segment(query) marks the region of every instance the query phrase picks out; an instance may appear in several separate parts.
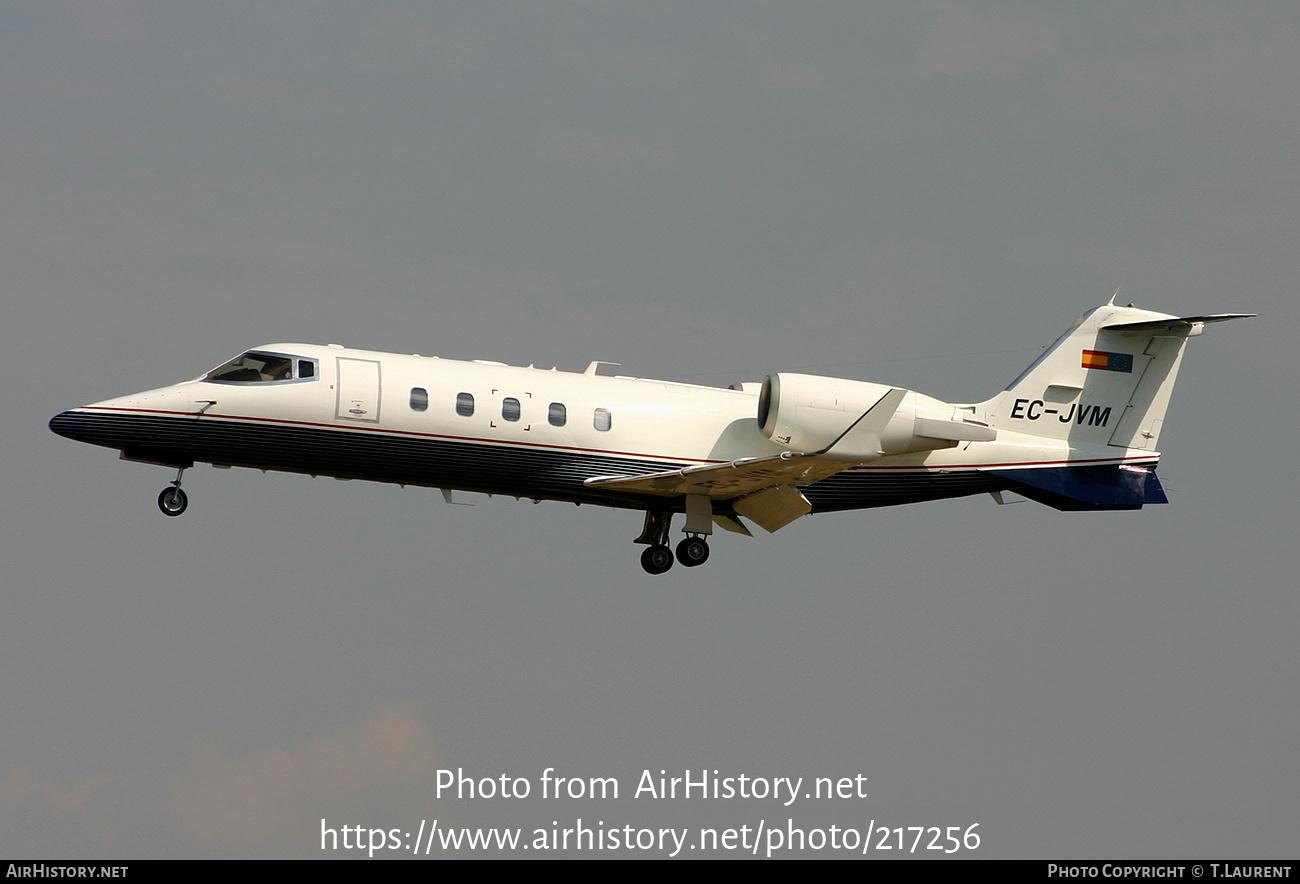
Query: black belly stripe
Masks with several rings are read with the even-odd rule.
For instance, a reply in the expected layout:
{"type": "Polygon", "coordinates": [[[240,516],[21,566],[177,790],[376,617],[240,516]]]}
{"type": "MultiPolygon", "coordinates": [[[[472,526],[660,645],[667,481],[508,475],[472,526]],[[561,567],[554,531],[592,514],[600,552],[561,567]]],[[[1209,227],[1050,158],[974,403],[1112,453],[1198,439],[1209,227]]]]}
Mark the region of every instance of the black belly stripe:
{"type": "MultiPolygon", "coordinates": [[[[379,432],[260,422],[70,411],[58,415],[49,423],[54,432],[83,442],[181,461],[194,461],[412,485],[601,504],[632,509],[661,508],[683,510],[682,500],[587,488],[583,480],[595,476],[633,476],[689,464],[527,446],[501,445],[379,432]]],[[[801,489],[816,512],[867,508],[963,496],[1011,488],[1016,484],[987,472],[886,471],[850,470],[801,489]]]]}

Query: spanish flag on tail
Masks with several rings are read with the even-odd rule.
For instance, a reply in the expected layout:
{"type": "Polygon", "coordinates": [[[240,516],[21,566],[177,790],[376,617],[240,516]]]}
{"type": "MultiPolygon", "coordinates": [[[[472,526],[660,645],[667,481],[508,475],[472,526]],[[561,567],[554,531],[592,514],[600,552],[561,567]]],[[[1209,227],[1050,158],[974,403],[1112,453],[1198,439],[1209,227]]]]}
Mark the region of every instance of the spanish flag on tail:
{"type": "Polygon", "coordinates": [[[1082,353],[1082,367],[1086,369],[1095,369],[1120,372],[1131,373],[1133,369],[1133,355],[1084,349],[1082,353]]]}

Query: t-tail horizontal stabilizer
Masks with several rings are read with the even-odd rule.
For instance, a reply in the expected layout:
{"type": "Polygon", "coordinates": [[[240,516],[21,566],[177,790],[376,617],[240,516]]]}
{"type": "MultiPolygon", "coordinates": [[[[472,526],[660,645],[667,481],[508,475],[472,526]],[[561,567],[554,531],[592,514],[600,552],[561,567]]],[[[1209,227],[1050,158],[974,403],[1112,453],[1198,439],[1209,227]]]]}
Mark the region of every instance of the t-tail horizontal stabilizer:
{"type": "Polygon", "coordinates": [[[1184,317],[1169,317],[1161,319],[1145,321],[1103,323],[1101,327],[1108,330],[1137,332],[1142,331],[1173,330],[1180,328],[1192,328],[1194,334],[1199,334],[1195,327],[1208,323],[1228,321],[1233,319],[1254,317],[1258,314],[1228,313],[1230,314],[1212,314],[1184,317]]]}

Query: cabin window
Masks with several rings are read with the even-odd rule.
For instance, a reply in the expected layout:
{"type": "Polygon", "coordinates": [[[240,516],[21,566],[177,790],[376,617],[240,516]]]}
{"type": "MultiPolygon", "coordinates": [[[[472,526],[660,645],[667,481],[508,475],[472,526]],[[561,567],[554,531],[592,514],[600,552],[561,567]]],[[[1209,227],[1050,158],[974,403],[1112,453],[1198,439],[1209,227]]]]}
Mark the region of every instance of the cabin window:
{"type": "Polygon", "coordinates": [[[556,402],[551,402],[548,408],[548,421],[551,426],[562,427],[566,424],[567,418],[567,412],[564,404],[556,402]]]}
{"type": "Polygon", "coordinates": [[[203,377],[203,381],[231,384],[257,384],[317,379],[318,374],[315,360],[298,358],[289,355],[255,351],[249,351],[237,358],[213,370],[203,377]]]}
{"type": "Polygon", "coordinates": [[[427,390],[423,388],[411,388],[410,397],[410,407],[412,410],[422,412],[427,410],[429,401],[427,390]]]}
{"type": "Polygon", "coordinates": [[[520,420],[521,410],[520,400],[512,397],[508,397],[502,400],[502,418],[508,421],[516,421],[520,420]]]}
{"type": "Polygon", "coordinates": [[[604,408],[597,408],[594,413],[593,424],[595,429],[599,431],[606,431],[610,430],[612,422],[612,417],[610,411],[604,408]]]}
{"type": "Polygon", "coordinates": [[[457,395],[456,404],[456,411],[458,415],[467,417],[474,415],[475,405],[474,396],[470,393],[466,392],[462,392],[457,395]]]}

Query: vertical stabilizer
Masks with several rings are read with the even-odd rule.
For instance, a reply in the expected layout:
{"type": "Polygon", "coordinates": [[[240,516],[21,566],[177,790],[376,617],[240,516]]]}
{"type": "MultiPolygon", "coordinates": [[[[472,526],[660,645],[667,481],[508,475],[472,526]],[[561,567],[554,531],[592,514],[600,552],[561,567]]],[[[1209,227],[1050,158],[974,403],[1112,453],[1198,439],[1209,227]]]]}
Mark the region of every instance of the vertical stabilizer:
{"type": "Polygon", "coordinates": [[[994,427],[1063,441],[1072,446],[1105,445],[1155,451],[1187,338],[1201,333],[1204,324],[1252,314],[1228,314],[1182,317],[1108,304],[1086,313],[1002,392],[978,408],[994,427]]]}

